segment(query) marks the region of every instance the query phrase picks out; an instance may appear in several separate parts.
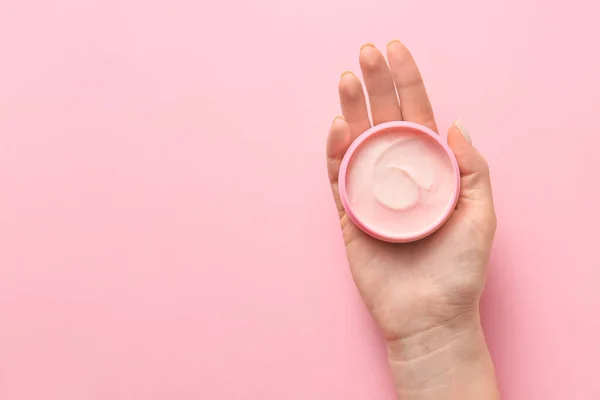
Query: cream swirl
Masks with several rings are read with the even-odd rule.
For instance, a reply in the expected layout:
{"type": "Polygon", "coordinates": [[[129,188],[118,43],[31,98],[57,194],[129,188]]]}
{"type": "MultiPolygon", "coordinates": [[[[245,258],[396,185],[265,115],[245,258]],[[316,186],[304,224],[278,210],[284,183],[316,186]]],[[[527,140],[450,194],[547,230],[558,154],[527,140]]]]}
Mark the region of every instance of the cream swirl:
{"type": "Polygon", "coordinates": [[[455,174],[452,162],[443,148],[432,138],[427,135],[412,131],[389,131],[371,137],[364,141],[354,153],[346,175],[348,200],[357,216],[366,224],[392,236],[408,236],[417,233],[431,225],[444,213],[452,199],[455,188],[455,174]]]}

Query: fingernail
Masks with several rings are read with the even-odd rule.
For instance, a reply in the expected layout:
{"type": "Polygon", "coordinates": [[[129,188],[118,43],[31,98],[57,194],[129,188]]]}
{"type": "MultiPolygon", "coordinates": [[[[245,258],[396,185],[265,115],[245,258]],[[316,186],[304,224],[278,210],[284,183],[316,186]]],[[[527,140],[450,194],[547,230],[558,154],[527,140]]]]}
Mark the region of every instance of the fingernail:
{"type": "Polygon", "coordinates": [[[388,46],[389,46],[396,43],[401,44],[400,40],[394,39],[390,41],[389,41],[387,45],[388,46]]]}
{"type": "Polygon", "coordinates": [[[455,123],[454,123],[457,128],[462,134],[465,139],[468,143],[472,144],[471,136],[470,136],[469,132],[463,122],[459,119],[460,120],[456,120],[455,123]]]}
{"type": "Polygon", "coordinates": [[[363,45],[362,45],[360,49],[361,51],[365,48],[367,47],[371,47],[375,48],[375,46],[371,43],[367,43],[363,45]]]}
{"type": "Polygon", "coordinates": [[[340,119],[344,119],[343,118],[342,116],[336,116],[333,121],[332,124],[332,125],[335,124],[336,121],[340,119]]]}
{"type": "Polygon", "coordinates": [[[351,71],[346,71],[341,74],[341,78],[342,78],[346,75],[348,74],[353,75],[355,74],[351,71]]]}

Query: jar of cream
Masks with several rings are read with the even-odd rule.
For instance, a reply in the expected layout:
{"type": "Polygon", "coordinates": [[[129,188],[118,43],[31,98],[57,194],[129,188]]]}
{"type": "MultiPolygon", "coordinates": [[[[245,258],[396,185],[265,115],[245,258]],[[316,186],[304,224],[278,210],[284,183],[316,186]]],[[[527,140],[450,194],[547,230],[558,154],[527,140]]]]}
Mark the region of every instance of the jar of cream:
{"type": "Polygon", "coordinates": [[[401,121],[395,121],[375,126],[362,134],[354,141],[344,156],[339,173],[339,190],[342,203],[350,219],[363,231],[376,238],[387,242],[402,243],[412,242],[423,238],[435,232],[447,221],[457,204],[460,188],[460,173],[454,154],[435,132],[418,124],[401,121]]]}

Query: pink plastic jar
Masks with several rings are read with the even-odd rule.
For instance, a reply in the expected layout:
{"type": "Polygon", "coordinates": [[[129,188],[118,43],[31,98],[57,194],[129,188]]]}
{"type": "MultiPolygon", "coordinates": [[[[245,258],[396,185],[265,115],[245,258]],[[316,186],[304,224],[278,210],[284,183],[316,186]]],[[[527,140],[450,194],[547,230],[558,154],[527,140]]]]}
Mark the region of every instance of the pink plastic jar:
{"type": "Polygon", "coordinates": [[[350,219],[363,231],[376,238],[387,242],[404,243],[415,241],[430,235],[439,229],[448,219],[456,206],[460,190],[460,173],[454,154],[440,136],[428,128],[414,123],[398,121],[378,125],[366,131],[354,141],[344,156],[339,173],[339,190],[342,203],[350,219]]]}

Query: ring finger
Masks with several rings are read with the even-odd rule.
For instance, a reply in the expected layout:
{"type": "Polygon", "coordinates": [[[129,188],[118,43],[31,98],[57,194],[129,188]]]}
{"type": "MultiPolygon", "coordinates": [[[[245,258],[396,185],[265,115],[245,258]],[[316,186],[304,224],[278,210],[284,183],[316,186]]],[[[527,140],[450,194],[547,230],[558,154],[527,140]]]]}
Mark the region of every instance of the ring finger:
{"type": "Polygon", "coordinates": [[[368,96],[371,109],[371,113],[374,125],[386,122],[398,120],[402,120],[402,114],[396,91],[392,74],[383,55],[371,44],[364,45],[360,52],[359,60],[368,96]]]}

